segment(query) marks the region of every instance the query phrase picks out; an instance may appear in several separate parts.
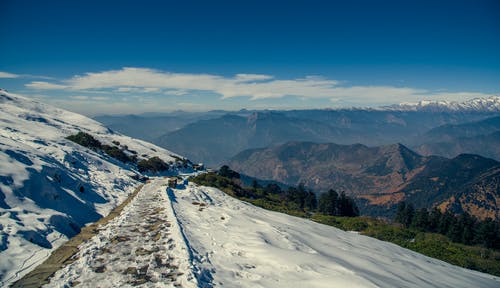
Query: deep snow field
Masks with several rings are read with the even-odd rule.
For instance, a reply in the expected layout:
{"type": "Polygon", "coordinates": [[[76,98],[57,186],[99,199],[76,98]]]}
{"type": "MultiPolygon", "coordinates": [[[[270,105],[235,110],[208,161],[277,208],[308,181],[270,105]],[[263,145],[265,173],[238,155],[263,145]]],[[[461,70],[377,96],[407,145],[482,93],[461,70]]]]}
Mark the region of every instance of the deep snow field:
{"type": "Polygon", "coordinates": [[[129,195],[139,183],[129,176],[135,174],[133,168],[103,154],[97,153],[64,138],[80,131],[89,133],[106,145],[116,140],[134,150],[140,155],[158,156],[165,161],[174,161],[173,153],[149,143],[131,138],[111,131],[97,122],[84,116],[60,109],[0,90],[0,288],[16,280],[49,256],[51,251],[76,234],[81,226],[105,216],[129,195]]]}

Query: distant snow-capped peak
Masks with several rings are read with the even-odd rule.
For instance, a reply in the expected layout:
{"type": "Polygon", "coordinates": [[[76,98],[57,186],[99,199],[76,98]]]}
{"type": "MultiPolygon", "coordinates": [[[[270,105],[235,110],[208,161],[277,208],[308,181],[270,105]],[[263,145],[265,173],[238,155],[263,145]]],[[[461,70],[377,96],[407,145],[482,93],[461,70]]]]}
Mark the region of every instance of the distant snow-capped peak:
{"type": "Polygon", "coordinates": [[[476,98],[462,102],[439,100],[424,100],[414,103],[404,103],[393,105],[388,106],[384,106],[379,109],[384,110],[392,110],[415,111],[464,111],[487,112],[500,112],[500,95],[497,95],[486,98],[476,98]]]}

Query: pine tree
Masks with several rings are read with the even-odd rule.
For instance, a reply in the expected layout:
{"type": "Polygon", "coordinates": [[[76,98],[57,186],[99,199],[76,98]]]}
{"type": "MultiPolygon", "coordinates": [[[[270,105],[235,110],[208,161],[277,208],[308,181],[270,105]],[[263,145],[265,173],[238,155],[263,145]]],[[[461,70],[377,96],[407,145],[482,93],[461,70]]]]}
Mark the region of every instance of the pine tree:
{"type": "Polygon", "coordinates": [[[341,194],[338,203],[339,216],[343,216],[352,217],[357,216],[359,215],[359,211],[357,206],[353,200],[353,199],[347,196],[346,196],[345,192],[341,192],[341,194]]]}
{"type": "Polygon", "coordinates": [[[270,194],[281,194],[282,192],[282,190],[279,185],[278,185],[274,183],[270,183],[269,185],[268,183],[264,189],[265,193],[270,194]]]}
{"type": "Polygon", "coordinates": [[[339,215],[338,204],[338,194],[335,190],[331,189],[328,192],[321,194],[319,198],[318,209],[319,212],[328,215],[338,216],[339,215]]]}
{"type": "Polygon", "coordinates": [[[467,245],[471,245],[473,243],[474,237],[474,227],[476,223],[475,219],[469,214],[465,211],[463,215],[462,214],[463,219],[462,224],[463,222],[462,237],[461,242],[467,245]]]}
{"type": "Polygon", "coordinates": [[[428,229],[429,225],[429,214],[427,210],[428,209],[422,208],[416,211],[411,223],[411,227],[417,229],[425,231],[428,229]]]}
{"type": "Polygon", "coordinates": [[[453,217],[451,220],[448,231],[447,231],[446,235],[451,241],[456,242],[460,242],[462,239],[463,229],[462,222],[460,218],[453,217]]]}
{"type": "Polygon", "coordinates": [[[252,187],[254,191],[255,191],[260,188],[261,188],[261,187],[255,178],[254,180],[253,178],[252,183],[252,187]]]}
{"type": "Polygon", "coordinates": [[[454,216],[450,211],[446,211],[446,212],[442,214],[440,220],[438,228],[438,233],[445,235],[448,235],[450,230],[451,230],[453,225],[455,221],[455,217],[454,216]]]}
{"type": "Polygon", "coordinates": [[[397,209],[396,215],[394,220],[399,223],[402,224],[403,224],[405,220],[406,203],[407,202],[403,201],[398,204],[397,209]]]}
{"type": "Polygon", "coordinates": [[[223,165],[219,170],[218,174],[223,177],[228,177],[229,179],[230,174],[230,170],[228,166],[227,165],[223,165]]]}
{"type": "Polygon", "coordinates": [[[310,211],[315,210],[317,207],[317,201],[315,193],[309,190],[305,198],[304,204],[306,208],[310,211]]]}
{"type": "Polygon", "coordinates": [[[407,228],[411,225],[415,212],[415,209],[411,203],[407,204],[404,200],[398,204],[396,218],[395,216],[395,221],[396,221],[403,225],[407,228]]]}
{"type": "Polygon", "coordinates": [[[478,232],[476,236],[476,243],[480,244],[488,248],[500,249],[500,225],[498,221],[494,221],[490,218],[485,219],[487,220],[482,221],[479,225],[478,232]]]}
{"type": "Polygon", "coordinates": [[[438,232],[439,230],[440,221],[441,221],[442,214],[437,208],[433,208],[429,213],[428,222],[428,227],[427,231],[432,232],[438,232]]]}

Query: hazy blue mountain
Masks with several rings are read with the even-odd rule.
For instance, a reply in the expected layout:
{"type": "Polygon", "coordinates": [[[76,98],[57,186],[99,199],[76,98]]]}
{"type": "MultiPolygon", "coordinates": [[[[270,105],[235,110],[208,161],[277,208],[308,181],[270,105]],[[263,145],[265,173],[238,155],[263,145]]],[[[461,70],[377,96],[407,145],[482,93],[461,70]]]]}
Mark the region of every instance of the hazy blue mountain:
{"type": "Polygon", "coordinates": [[[188,112],[179,110],[177,111],[161,113],[157,112],[144,113],[139,115],[104,115],[96,116],[93,118],[102,123],[112,130],[122,133],[147,141],[151,142],[168,133],[182,128],[187,124],[202,120],[214,118],[227,114],[227,111],[218,110],[203,112],[188,112]]]}
{"type": "Polygon", "coordinates": [[[433,142],[443,142],[454,141],[458,138],[479,136],[480,135],[488,135],[492,133],[500,130],[500,115],[495,117],[489,118],[479,121],[470,122],[459,124],[448,124],[437,127],[432,129],[426,133],[422,136],[421,141],[426,143],[433,142]]]}
{"type": "Polygon", "coordinates": [[[492,158],[500,162],[500,131],[495,132],[490,134],[470,137],[464,137],[452,138],[445,142],[432,142],[423,144],[415,147],[416,151],[423,155],[439,155],[447,157],[454,157],[463,153],[478,154],[485,157],[492,158]]]}
{"type": "Polygon", "coordinates": [[[479,154],[483,156],[495,159],[500,161],[500,116],[489,118],[483,120],[459,124],[448,124],[437,127],[420,136],[414,145],[414,149],[423,155],[439,155],[447,157],[454,157],[460,154],[465,153],[479,154]]]}
{"type": "Polygon", "coordinates": [[[196,119],[188,119],[170,116],[161,116],[147,117],[135,115],[111,116],[105,115],[107,116],[97,116],[93,118],[102,123],[112,130],[129,135],[129,136],[145,140],[146,141],[151,141],[166,133],[179,129],[191,122],[196,121],[196,119]]]}
{"type": "Polygon", "coordinates": [[[290,118],[278,112],[256,112],[247,117],[228,114],[216,119],[202,120],[187,125],[183,128],[163,136],[154,142],[163,147],[175,147],[176,151],[184,153],[196,161],[202,161],[210,165],[216,165],[245,149],[259,147],[265,147],[273,144],[296,140],[304,140],[320,142],[324,142],[330,139],[341,139],[351,133],[347,130],[337,128],[323,123],[305,119],[290,118]]]}
{"type": "Polygon", "coordinates": [[[282,111],[264,111],[247,114],[228,114],[222,117],[194,122],[178,130],[166,134],[153,141],[157,145],[183,153],[192,159],[203,162],[213,166],[221,164],[225,160],[246,149],[262,147],[280,144],[291,141],[333,142],[341,144],[361,143],[367,145],[382,145],[400,142],[410,146],[418,140],[419,136],[433,128],[449,123],[455,124],[485,119],[492,113],[440,113],[405,111],[387,111],[346,109],[344,110],[304,110],[282,111]]]}

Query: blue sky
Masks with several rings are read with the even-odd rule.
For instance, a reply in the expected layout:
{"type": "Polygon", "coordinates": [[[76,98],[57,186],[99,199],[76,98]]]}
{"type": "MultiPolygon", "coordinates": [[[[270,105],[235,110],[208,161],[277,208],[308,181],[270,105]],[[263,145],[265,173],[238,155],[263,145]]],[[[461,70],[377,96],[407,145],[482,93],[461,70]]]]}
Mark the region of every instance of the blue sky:
{"type": "Polygon", "coordinates": [[[0,2],[0,86],[12,92],[38,98],[62,107],[89,115],[105,113],[141,113],[146,111],[195,110],[256,108],[260,109],[321,108],[352,106],[373,106],[426,99],[463,100],[500,93],[500,2],[495,0],[447,1],[142,1],[41,1],[5,0],[0,2]]]}

